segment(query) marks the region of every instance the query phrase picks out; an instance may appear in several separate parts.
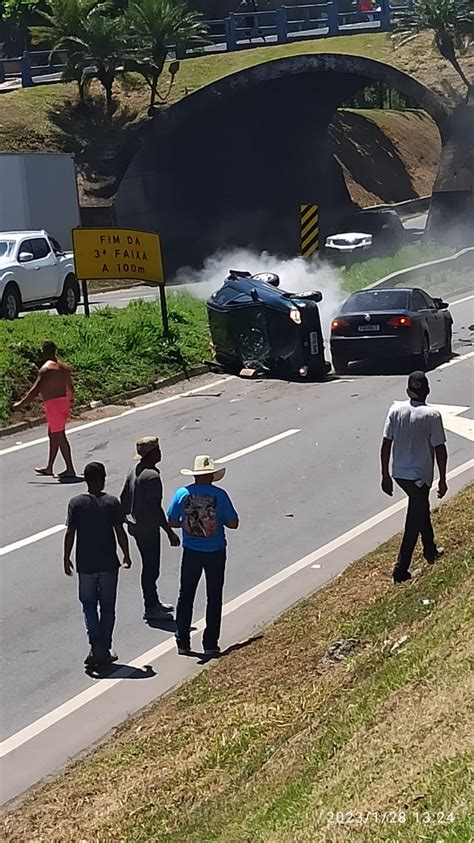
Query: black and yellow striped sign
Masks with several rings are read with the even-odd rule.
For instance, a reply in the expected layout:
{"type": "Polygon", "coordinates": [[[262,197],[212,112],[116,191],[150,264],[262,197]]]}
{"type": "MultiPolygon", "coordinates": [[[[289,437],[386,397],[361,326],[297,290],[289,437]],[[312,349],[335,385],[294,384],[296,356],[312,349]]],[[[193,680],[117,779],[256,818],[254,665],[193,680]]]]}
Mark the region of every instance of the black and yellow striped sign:
{"type": "Polygon", "coordinates": [[[319,206],[316,204],[300,204],[300,244],[301,254],[305,257],[309,258],[319,249],[319,206]]]}

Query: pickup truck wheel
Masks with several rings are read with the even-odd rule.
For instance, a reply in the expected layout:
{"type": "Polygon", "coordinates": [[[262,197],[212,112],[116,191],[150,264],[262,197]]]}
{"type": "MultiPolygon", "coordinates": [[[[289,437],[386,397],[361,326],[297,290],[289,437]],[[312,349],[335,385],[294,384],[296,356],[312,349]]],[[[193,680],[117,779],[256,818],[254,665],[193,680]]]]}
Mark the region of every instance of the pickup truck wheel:
{"type": "Polygon", "coordinates": [[[3,295],[0,308],[0,314],[2,318],[12,320],[17,318],[21,309],[21,297],[18,288],[13,282],[7,285],[3,295]]]}
{"type": "Polygon", "coordinates": [[[57,312],[61,315],[71,315],[76,312],[80,297],[77,281],[73,276],[68,276],[65,281],[62,294],[56,305],[57,312]]]}

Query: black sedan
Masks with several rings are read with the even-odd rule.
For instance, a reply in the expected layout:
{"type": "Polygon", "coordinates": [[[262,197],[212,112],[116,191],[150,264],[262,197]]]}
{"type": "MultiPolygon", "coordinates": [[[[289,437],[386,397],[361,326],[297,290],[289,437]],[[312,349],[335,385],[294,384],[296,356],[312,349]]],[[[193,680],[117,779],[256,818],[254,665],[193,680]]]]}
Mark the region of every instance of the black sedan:
{"type": "Polygon", "coordinates": [[[330,344],[334,370],[339,373],[347,373],[349,363],[354,361],[411,358],[418,368],[427,369],[431,352],[439,351],[447,356],[451,353],[453,319],[448,309],[449,305],[441,299],[432,297],[421,289],[396,289],[381,288],[356,292],[348,298],[331,324],[331,335],[330,344]]]}

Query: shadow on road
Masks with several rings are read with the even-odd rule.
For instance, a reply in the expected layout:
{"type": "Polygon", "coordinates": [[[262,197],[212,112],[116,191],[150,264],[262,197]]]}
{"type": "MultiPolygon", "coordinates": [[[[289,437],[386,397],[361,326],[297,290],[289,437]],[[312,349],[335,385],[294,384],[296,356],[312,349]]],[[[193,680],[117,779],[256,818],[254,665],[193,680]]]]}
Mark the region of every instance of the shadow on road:
{"type": "Polygon", "coordinates": [[[146,665],[142,668],[137,668],[116,662],[116,663],[102,667],[86,668],[85,673],[92,678],[109,679],[148,679],[156,676],[156,672],[151,665],[146,665]],[[121,675],[117,675],[120,671],[121,675]]]}
{"type": "Polygon", "coordinates": [[[239,651],[264,638],[263,634],[258,634],[260,635],[253,636],[243,641],[231,645],[219,654],[214,656],[208,656],[203,653],[193,653],[193,655],[199,656],[199,664],[205,664],[210,660],[218,658],[220,659],[233,653],[239,651]]]}

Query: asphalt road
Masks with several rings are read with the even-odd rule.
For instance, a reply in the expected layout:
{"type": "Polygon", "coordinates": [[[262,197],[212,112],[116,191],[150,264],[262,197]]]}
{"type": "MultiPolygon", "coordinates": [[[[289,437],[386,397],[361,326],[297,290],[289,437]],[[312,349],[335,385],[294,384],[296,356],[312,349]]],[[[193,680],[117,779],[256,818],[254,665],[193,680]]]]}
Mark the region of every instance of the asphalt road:
{"type": "MultiPolygon", "coordinates": [[[[241,529],[230,536],[223,646],[245,641],[262,623],[339,572],[354,559],[399,529],[404,510],[398,494],[390,501],[379,490],[378,448],[385,414],[392,399],[403,399],[406,374],[372,374],[358,368],[348,376],[321,384],[242,380],[211,375],[160,393],[153,399],[114,417],[72,425],[71,440],[78,469],[93,458],[107,464],[109,492],[118,493],[132,457],[136,437],[158,433],[164,453],[162,469],[166,501],[180,482],[179,468],[191,464],[195,454],[209,452],[216,458],[228,457],[228,474],[224,482],[241,516],[241,529]]],[[[142,619],[138,556],[132,542],[133,568],[121,573],[115,645],[121,662],[102,679],[85,676],[82,663],[87,647],[75,582],[62,575],[62,527],[69,498],[84,488],[34,476],[33,467],[43,462],[46,446],[43,428],[0,440],[0,464],[2,469],[1,626],[2,632],[1,709],[2,801],[10,799],[101,736],[122,719],[200,668],[200,661],[176,656],[171,629],[149,628],[142,619]]],[[[456,322],[454,358],[431,372],[432,403],[446,405],[443,412],[448,429],[452,493],[472,477],[472,436],[467,419],[472,417],[472,336],[467,327],[474,322],[474,296],[452,307],[456,322]]],[[[164,543],[160,596],[174,604],[176,597],[179,554],[164,543]]],[[[202,589],[196,602],[196,648],[200,648],[200,623],[204,606],[202,589]]]]}

